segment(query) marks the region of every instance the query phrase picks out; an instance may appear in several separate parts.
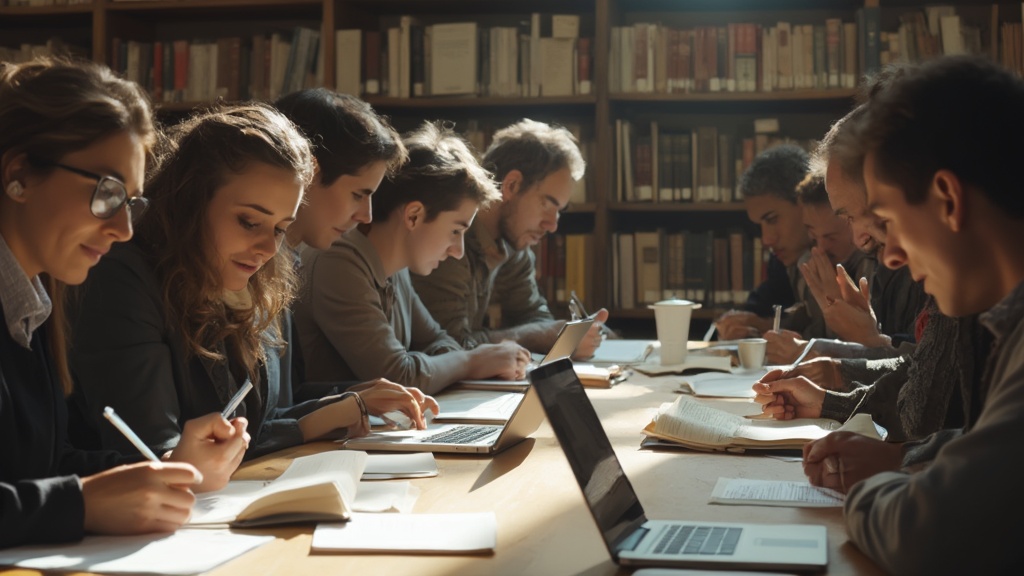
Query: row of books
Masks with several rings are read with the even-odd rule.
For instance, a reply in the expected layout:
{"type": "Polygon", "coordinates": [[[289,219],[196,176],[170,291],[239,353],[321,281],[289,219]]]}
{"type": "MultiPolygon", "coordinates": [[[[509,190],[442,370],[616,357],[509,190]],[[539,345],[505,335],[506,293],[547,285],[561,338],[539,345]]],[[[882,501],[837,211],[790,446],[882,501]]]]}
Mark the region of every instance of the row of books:
{"type": "Polygon", "coordinates": [[[91,4],[94,0],[4,0],[0,5],[13,6],[43,6],[66,5],[87,4],[91,4]]]}
{"type": "Polygon", "coordinates": [[[148,89],[155,102],[198,102],[224,98],[231,101],[252,99],[271,100],[293,91],[323,84],[322,60],[319,56],[319,31],[297,26],[290,32],[275,32],[268,35],[257,34],[251,37],[227,37],[214,40],[180,40],[151,43],[113,39],[110,67],[148,89]]]}
{"type": "Polygon", "coordinates": [[[549,303],[558,304],[568,304],[570,294],[574,291],[589,309],[597,307],[590,301],[588,286],[592,281],[594,250],[594,234],[554,234],[545,236],[535,247],[537,276],[538,287],[549,303]]]}
{"type": "Polygon", "coordinates": [[[785,142],[794,143],[809,150],[813,145],[812,141],[792,140],[781,135],[778,118],[765,118],[754,121],[753,136],[742,136],[711,126],[698,127],[691,130],[684,130],[662,127],[657,120],[642,124],[621,119],[616,121],[616,199],[622,202],[731,202],[743,200],[738,185],[742,174],[749,167],[756,155],[770,147],[785,142]]]}
{"type": "Polygon", "coordinates": [[[467,95],[517,97],[566,96],[591,93],[592,38],[579,38],[579,15],[551,15],[550,36],[541,37],[541,14],[533,13],[528,29],[512,26],[483,27],[476,22],[439,23],[423,25],[413,16],[400,16],[399,25],[377,30],[344,29],[336,31],[336,67],[337,89],[342,92],[404,98],[417,97],[467,95]]]}
{"type": "Polygon", "coordinates": [[[714,231],[701,232],[656,230],[612,234],[612,254],[613,302],[616,307],[624,309],[635,308],[667,298],[678,297],[718,308],[742,304],[751,290],[762,282],[766,275],[768,251],[764,249],[760,237],[750,238],[740,230],[717,235],[714,231]]]}
{"type": "MultiPolygon", "coordinates": [[[[878,69],[877,31],[870,36],[868,30],[877,30],[877,8],[867,9],[873,18],[870,24],[828,19],[822,24],[795,24],[780,22],[774,26],[745,23],[678,29],[651,23],[638,23],[631,26],[613,27],[611,31],[610,88],[611,93],[736,92],[765,92],[778,90],[854,88],[862,70],[878,69]]],[[[867,16],[858,12],[858,20],[863,21],[867,16]]]]}
{"type": "Polygon", "coordinates": [[[0,61],[16,63],[26,62],[40,56],[71,55],[85,57],[87,53],[85,50],[78,47],[66,44],[58,38],[51,38],[44,44],[35,45],[26,43],[11,48],[0,46],[0,61]]]}

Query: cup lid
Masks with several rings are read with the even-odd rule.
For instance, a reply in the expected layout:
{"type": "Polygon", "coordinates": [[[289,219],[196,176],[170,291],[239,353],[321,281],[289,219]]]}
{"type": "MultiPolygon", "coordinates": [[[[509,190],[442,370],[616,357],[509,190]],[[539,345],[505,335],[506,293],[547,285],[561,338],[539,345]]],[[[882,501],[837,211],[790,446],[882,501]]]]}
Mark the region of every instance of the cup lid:
{"type": "Polygon", "coordinates": [[[698,309],[702,307],[702,303],[695,303],[691,301],[673,298],[671,299],[664,300],[648,305],[648,308],[661,307],[659,306],[670,307],[690,307],[694,309],[698,309]]]}

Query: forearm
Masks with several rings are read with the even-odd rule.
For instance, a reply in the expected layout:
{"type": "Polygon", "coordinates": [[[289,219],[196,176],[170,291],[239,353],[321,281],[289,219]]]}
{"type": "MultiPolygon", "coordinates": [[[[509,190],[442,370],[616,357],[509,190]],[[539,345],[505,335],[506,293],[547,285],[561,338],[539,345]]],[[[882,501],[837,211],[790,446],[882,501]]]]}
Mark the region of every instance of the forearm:
{"type": "Polygon", "coordinates": [[[26,544],[67,542],[81,539],[84,532],[84,505],[79,478],[74,475],[33,480],[26,480],[10,483],[0,483],[0,549],[26,544]]]}
{"type": "Polygon", "coordinates": [[[326,438],[333,435],[337,435],[340,430],[348,428],[359,423],[363,419],[358,402],[352,395],[344,399],[322,407],[298,419],[298,425],[302,435],[303,442],[326,438]]]}
{"type": "Polygon", "coordinates": [[[558,320],[546,320],[498,330],[492,330],[488,332],[489,342],[498,343],[509,340],[514,341],[532,352],[545,353],[551,348],[557,336],[558,331],[565,322],[558,320]]]}

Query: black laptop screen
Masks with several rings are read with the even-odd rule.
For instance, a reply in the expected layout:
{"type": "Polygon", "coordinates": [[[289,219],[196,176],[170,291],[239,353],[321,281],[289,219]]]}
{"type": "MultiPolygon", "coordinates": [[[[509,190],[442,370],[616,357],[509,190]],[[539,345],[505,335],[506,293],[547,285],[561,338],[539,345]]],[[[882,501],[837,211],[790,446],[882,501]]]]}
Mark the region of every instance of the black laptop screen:
{"type": "Polygon", "coordinates": [[[613,556],[621,539],[630,535],[645,519],[640,503],[614,452],[606,433],[569,360],[564,359],[533,370],[529,376],[533,387],[543,406],[550,424],[559,441],[593,515],[613,556]]]}

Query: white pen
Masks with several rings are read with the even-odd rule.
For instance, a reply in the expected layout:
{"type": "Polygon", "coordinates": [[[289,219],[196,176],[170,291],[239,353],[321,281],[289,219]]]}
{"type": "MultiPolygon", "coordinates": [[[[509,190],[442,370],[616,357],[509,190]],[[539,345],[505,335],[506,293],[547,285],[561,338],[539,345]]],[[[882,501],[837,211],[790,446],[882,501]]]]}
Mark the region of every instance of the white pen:
{"type": "Polygon", "coordinates": [[[110,406],[104,408],[104,417],[109,421],[149,460],[155,462],[160,462],[160,460],[149,448],[120,417],[119,417],[110,406]]]}
{"type": "Polygon", "coordinates": [[[712,321],[711,325],[705,334],[703,340],[705,342],[710,342],[715,332],[716,328],[716,324],[712,321]]]}
{"type": "Polygon", "coordinates": [[[227,419],[231,416],[253,387],[253,385],[251,381],[247,379],[245,383],[235,394],[221,413],[224,418],[227,419]]]}
{"type": "Polygon", "coordinates": [[[781,323],[782,309],[782,305],[774,305],[774,317],[773,330],[776,334],[780,331],[781,323]]]}

